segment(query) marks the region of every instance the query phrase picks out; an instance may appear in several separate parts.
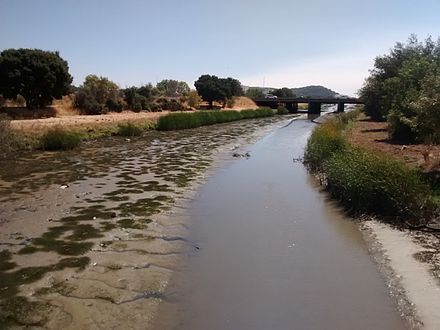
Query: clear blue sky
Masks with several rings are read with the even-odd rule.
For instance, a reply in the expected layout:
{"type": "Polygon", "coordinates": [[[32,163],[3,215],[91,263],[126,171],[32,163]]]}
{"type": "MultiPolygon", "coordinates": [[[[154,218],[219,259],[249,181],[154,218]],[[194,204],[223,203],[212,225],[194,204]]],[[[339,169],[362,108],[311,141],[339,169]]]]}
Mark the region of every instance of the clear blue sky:
{"type": "Polygon", "coordinates": [[[108,77],[122,87],[150,82],[154,83],[167,78],[187,81],[190,85],[202,74],[206,73],[237,78],[244,84],[277,87],[296,87],[312,84],[321,84],[345,94],[354,94],[366,77],[376,55],[385,53],[398,41],[405,41],[411,33],[416,33],[422,40],[429,35],[440,37],[440,0],[269,0],[156,0],[0,0],[0,50],[11,48],[37,48],[60,51],[61,56],[68,61],[75,85],[81,84],[85,76],[91,73],[108,77]]]}

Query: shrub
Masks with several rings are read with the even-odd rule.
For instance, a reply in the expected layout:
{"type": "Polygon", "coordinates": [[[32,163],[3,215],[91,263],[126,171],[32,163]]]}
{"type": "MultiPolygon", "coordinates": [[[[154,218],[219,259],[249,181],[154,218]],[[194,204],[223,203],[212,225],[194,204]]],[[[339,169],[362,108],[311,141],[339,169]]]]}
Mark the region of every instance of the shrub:
{"type": "Polygon", "coordinates": [[[169,130],[186,129],[226,122],[234,121],[242,119],[266,117],[275,115],[271,109],[260,109],[258,110],[244,110],[240,112],[238,111],[202,111],[191,113],[179,113],[169,114],[158,119],[157,130],[169,130]]]}
{"type": "Polygon", "coordinates": [[[318,170],[322,169],[323,163],[326,159],[330,158],[334,153],[342,151],[346,148],[347,144],[342,132],[343,124],[339,119],[335,118],[317,127],[312,133],[307,143],[304,160],[308,167],[312,170],[318,170]]]}
{"type": "Polygon", "coordinates": [[[94,75],[88,75],[85,79],[84,83],[75,94],[74,102],[74,106],[82,110],[87,114],[102,114],[108,111],[115,111],[120,112],[123,108],[123,100],[118,87],[115,83],[104,77],[98,77],[94,75]]]}
{"type": "Polygon", "coordinates": [[[81,141],[81,137],[79,133],[74,132],[65,130],[59,127],[54,128],[50,129],[41,137],[41,148],[44,150],[53,150],[51,151],[60,150],[66,150],[73,149],[80,145],[81,141]]]}
{"type": "Polygon", "coordinates": [[[5,157],[11,152],[15,150],[18,146],[17,136],[15,135],[10,126],[10,120],[8,116],[0,113],[0,158],[5,157]]]}
{"type": "Polygon", "coordinates": [[[188,95],[187,98],[187,103],[189,107],[194,108],[198,108],[202,100],[196,90],[191,90],[188,95]]]}
{"type": "Polygon", "coordinates": [[[347,207],[356,212],[370,212],[388,216],[397,216],[403,218],[424,216],[425,211],[430,211],[431,204],[429,187],[423,182],[417,173],[395,160],[383,155],[379,155],[363,150],[351,148],[347,148],[335,153],[323,162],[323,169],[327,179],[327,190],[347,207]]]}
{"type": "Polygon", "coordinates": [[[279,106],[277,109],[277,114],[280,115],[288,114],[289,112],[287,108],[282,106],[279,106]]]}
{"type": "Polygon", "coordinates": [[[140,136],[142,133],[142,129],[139,127],[138,127],[131,123],[126,123],[124,124],[118,124],[118,128],[117,135],[122,136],[131,137],[136,136],[140,136]]]}

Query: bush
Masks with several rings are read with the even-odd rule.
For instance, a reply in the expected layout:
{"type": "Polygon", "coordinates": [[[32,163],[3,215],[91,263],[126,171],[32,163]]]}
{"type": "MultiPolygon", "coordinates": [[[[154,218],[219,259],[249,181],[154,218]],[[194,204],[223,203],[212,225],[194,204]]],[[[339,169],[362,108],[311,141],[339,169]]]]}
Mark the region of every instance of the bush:
{"type": "Polygon", "coordinates": [[[240,112],[238,111],[202,111],[191,113],[181,113],[169,114],[158,119],[157,130],[171,130],[186,129],[215,124],[251,118],[256,118],[272,116],[275,115],[271,109],[260,109],[258,110],[244,110],[240,112]]]}
{"type": "Polygon", "coordinates": [[[123,124],[119,124],[118,127],[117,135],[122,136],[131,137],[136,136],[140,136],[142,133],[142,129],[138,127],[131,123],[127,123],[123,124]]]}
{"type": "Polygon", "coordinates": [[[187,103],[189,107],[194,108],[198,108],[202,100],[196,90],[191,90],[188,95],[187,98],[187,103]]]}
{"type": "Polygon", "coordinates": [[[11,152],[18,148],[18,142],[16,134],[12,130],[10,126],[10,120],[8,116],[0,113],[0,158],[5,157],[11,152]]]}
{"type": "Polygon", "coordinates": [[[384,155],[377,155],[367,151],[352,148],[348,148],[332,154],[323,164],[323,170],[327,178],[327,189],[333,197],[338,199],[351,210],[357,212],[369,212],[389,216],[396,216],[404,218],[424,216],[425,211],[430,211],[431,204],[429,187],[424,183],[416,172],[407,168],[399,162],[384,155]]]}
{"type": "Polygon", "coordinates": [[[391,111],[388,117],[388,127],[389,137],[394,140],[402,142],[410,143],[416,141],[416,135],[415,128],[416,124],[413,119],[406,117],[402,112],[398,111],[391,111]]]}
{"type": "Polygon", "coordinates": [[[336,118],[334,118],[319,126],[313,131],[307,143],[305,152],[304,161],[309,168],[314,171],[322,169],[323,162],[337,152],[344,150],[347,146],[342,130],[344,126],[343,122],[336,118]]]}
{"type": "Polygon", "coordinates": [[[123,100],[118,87],[115,83],[104,77],[98,77],[94,75],[88,75],[85,79],[84,83],[75,94],[74,103],[75,107],[83,110],[86,114],[90,114],[94,115],[106,113],[109,111],[115,111],[120,112],[123,108],[123,100]]]}
{"type": "Polygon", "coordinates": [[[54,128],[50,129],[41,137],[41,149],[54,151],[57,150],[68,150],[73,149],[80,145],[81,141],[81,137],[79,133],[74,132],[65,130],[59,127],[54,128]]]}
{"type": "Polygon", "coordinates": [[[338,199],[350,210],[354,212],[368,212],[388,216],[393,216],[401,218],[426,218],[434,214],[434,203],[431,197],[432,193],[428,185],[424,183],[419,173],[409,168],[397,161],[387,156],[370,152],[359,148],[355,148],[348,143],[344,132],[352,120],[356,117],[357,112],[343,114],[328,121],[317,127],[312,133],[306,147],[304,161],[310,170],[319,172],[324,175],[326,188],[332,196],[338,199]]]}
{"type": "Polygon", "coordinates": [[[287,108],[282,106],[279,106],[277,109],[277,114],[280,115],[288,114],[289,112],[287,108]]]}

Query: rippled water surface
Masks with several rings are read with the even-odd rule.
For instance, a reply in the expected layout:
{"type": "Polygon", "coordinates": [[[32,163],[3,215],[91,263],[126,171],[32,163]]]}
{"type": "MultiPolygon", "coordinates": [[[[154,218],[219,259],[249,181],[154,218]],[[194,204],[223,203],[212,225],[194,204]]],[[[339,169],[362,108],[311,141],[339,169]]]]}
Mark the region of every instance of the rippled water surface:
{"type": "Polygon", "coordinates": [[[190,254],[181,271],[173,279],[167,291],[168,302],[162,303],[156,325],[157,329],[328,329],[406,329],[384,282],[369,254],[357,226],[321,193],[301,162],[293,161],[303,155],[303,150],[314,123],[304,120],[297,120],[289,125],[275,130],[249,148],[250,159],[240,159],[221,168],[199,190],[187,213],[190,218],[190,239],[200,248],[190,254]]]}

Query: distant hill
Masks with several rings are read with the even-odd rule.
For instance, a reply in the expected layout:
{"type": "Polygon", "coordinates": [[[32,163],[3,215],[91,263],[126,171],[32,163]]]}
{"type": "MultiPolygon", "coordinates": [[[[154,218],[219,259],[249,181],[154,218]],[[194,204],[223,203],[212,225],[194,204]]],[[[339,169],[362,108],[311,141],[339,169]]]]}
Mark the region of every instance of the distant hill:
{"type": "MultiPolygon", "coordinates": [[[[296,88],[291,88],[294,94],[299,97],[306,97],[325,98],[338,96],[342,96],[340,94],[330,89],[323,86],[317,85],[311,85],[313,86],[308,86],[296,88]]],[[[255,87],[243,86],[245,93],[249,89],[257,89],[261,90],[264,94],[268,94],[277,89],[276,88],[266,87],[255,87]]]]}
{"type": "Polygon", "coordinates": [[[297,88],[293,88],[291,89],[296,96],[303,97],[309,97],[324,98],[333,97],[337,95],[339,95],[340,94],[330,89],[323,86],[309,86],[297,88]]]}

